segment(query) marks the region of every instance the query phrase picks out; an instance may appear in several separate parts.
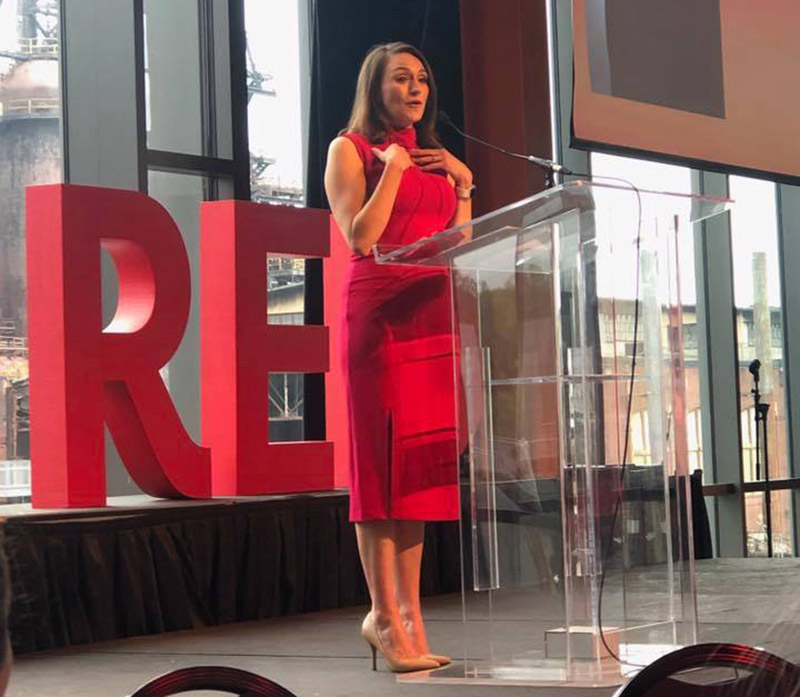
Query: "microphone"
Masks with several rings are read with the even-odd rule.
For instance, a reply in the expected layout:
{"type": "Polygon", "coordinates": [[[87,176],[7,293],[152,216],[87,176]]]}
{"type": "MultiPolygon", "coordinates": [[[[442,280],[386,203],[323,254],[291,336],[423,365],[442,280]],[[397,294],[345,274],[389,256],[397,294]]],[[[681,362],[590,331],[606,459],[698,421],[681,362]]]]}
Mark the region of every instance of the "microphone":
{"type": "Polygon", "coordinates": [[[755,378],[757,381],[759,378],[759,374],[761,363],[759,359],[755,359],[749,364],[748,369],[749,371],[755,378]]]}
{"type": "Polygon", "coordinates": [[[554,161],[532,155],[512,152],[474,136],[468,134],[463,131],[456,125],[445,111],[439,110],[437,116],[437,122],[453,129],[463,137],[504,154],[510,156],[525,160],[541,168],[551,172],[571,175],[574,173],[564,166],[554,161]]]}

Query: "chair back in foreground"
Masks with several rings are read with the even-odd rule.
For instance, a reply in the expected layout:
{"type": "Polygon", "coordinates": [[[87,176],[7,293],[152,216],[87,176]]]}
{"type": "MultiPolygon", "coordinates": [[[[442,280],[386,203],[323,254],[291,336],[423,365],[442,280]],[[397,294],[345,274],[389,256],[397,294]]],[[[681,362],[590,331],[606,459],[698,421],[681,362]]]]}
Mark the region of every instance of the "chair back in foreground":
{"type": "Polygon", "coordinates": [[[800,670],[796,665],[765,651],[738,644],[708,643],[689,646],[665,655],[642,670],[616,693],[614,697],[729,697],[800,697],[800,670]]]}
{"type": "Polygon", "coordinates": [[[137,689],[128,697],[167,697],[193,691],[204,690],[213,690],[243,697],[297,697],[295,695],[276,683],[259,675],[241,669],[219,666],[197,666],[178,669],[155,678],[137,689]]]}

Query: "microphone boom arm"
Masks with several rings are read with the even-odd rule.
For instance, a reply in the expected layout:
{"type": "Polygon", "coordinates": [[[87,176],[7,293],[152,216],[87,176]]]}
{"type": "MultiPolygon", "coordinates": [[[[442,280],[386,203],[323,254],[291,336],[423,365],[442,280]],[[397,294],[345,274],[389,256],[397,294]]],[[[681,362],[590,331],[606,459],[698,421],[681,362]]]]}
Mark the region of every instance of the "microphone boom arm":
{"type": "Polygon", "coordinates": [[[564,166],[554,161],[528,154],[524,154],[510,151],[479,138],[466,133],[459,128],[445,112],[439,111],[439,121],[444,124],[452,128],[463,137],[509,156],[525,160],[549,172],[571,175],[573,172],[564,166]]]}

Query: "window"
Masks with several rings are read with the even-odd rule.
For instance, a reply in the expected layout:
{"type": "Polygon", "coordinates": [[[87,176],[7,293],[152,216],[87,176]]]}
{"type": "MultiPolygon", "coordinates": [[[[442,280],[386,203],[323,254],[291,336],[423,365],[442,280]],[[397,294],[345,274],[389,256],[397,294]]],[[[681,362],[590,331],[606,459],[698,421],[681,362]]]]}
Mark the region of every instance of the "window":
{"type": "Polygon", "coordinates": [[[233,198],[233,179],[215,169],[219,161],[230,160],[233,153],[230,85],[229,4],[222,0],[177,0],[167,3],[156,0],[144,0],[144,55],[148,177],[148,194],[164,205],[177,224],[185,243],[191,268],[192,288],[190,312],[185,332],[180,345],[162,373],[176,408],[188,432],[195,441],[200,441],[200,282],[199,204],[204,201],[233,198]]]}
{"type": "MultiPolygon", "coordinates": [[[[729,179],[730,195],[736,202],[731,212],[731,233],[736,337],[738,354],[739,402],[743,475],[745,483],[765,479],[765,460],[769,465],[770,480],[789,477],[785,382],[783,352],[783,313],[781,293],[775,185],[770,182],[731,175],[729,179]],[[766,453],[762,439],[757,449],[754,394],[756,371],[761,402],[768,404],[766,427],[766,453]],[[761,365],[755,370],[757,360],[761,365]]],[[[785,492],[771,492],[773,553],[780,556],[792,555],[792,497],[785,492]]],[[[745,507],[748,553],[757,556],[766,554],[767,531],[764,492],[747,493],[745,507]]]]}
{"type": "Polygon", "coordinates": [[[687,441],[689,461],[689,472],[703,469],[702,427],[702,411],[698,408],[688,413],[687,426],[687,441]]]}
{"type": "MultiPolygon", "coordinates": [[[[598,235],[612,236],[622,229],[624,237],[602,241],[615,245],[613,263],[603,263],[598,254],[597,273],[597,286],[604,373],[627,373],[628,360],[633,354],[634,322],[634,272],[635,258],[632,251],[629,226],[607,225],[598,227],[598,235]],[[622,268],[631,269],[631,273],[619,273],[622,268]],[[615,357],[624,359],[614,365],[615,357]]],[[[687,194],[691,192],[691,176],[687,168],[598,153],[591,153],[591,172],[596,175],[622,178],[632,182],[642,189],[687,194]]],[[[679,258],[682,297],[687,401],[687,414],[695,412],[699,415],[700,399],[696,325],[693,245],[681,244],[679,258]]],[[[662,404],[652,400],[645,390],[634,395],[630,426],[629,458],[638,464],[656,464],[661,460],[662,404]]],[[[628,395],[628,382],[626,378],[605,395],[605,442],[607,461],[615,461],[623,446],[615,434],[624,433],[625,424],[618,424],[616,420],[625,418],[628,395]]],[[[638,340],[639,355],[643,354],[646,339],[644,327],[640,322],[638,340]]],[[[699,453],[698,440],[694,444],[695,462],[699,453]]]]}
{"type": "Polygon", "coordinates": [[[631,461],[636,464],[652,464],[652,459],[650,439],[649,414],[645,411],[632,414],[630,428],[631,432],[630,436],[631,440],[631,461]]]}
{"type": "Polygon", "coordinates": [[[757,473],[756,462],[756,443],[755,408],[751,407],[741,411],[740,420],[743,476],[745,481],[753,481],[764,476],[757,473]]]}
{"type": "MultiPolygon", "coordinates": [[[[300,68],[308,53],[299,0],[245,0],[245,16],[247,36],[248,122],[249,126],[251,199],[261,203],[301,206],[305,204],[305,134],[304,130],[308,120],[304,108],[305,71],[300,68]]],[[[268,260],[268,321],[272,324],[302,324],[304,316],[305,266],[303,259],[273,257],[268,260]]],[[[303,374],[272,374],[270,378],[270,441],[299,440],[303,438],[303,374]]]]}
{"type": "Polygon", "coordinates": [[[28,363],[25,260],[24,201],[25,188],[30,185],[60,182],[62,177],[61,104],[59,77],[59,2],[55,0],[30,0],[24,3],[0,2],[0,162],[4,163],[0,171],[0,256],[0,497],[30,496],[30,480],[28,400],[28,363]]]}
{"type": "Polygon", "coordinates": [[[304,84],[301,80],[301,58],[308,53],[307,47],[301,44],[301,17],[299,0],[245,0],[245,15],[247,38],[248,115],[251,168],[251,188],[253,201],[302,205],[304,201],[304,129],[307,119],[304,114],[302,97],[304,84]]]}
{"type": "MultiPolygon", "coordinates": [[[[752,414],[754,377],[749,369],[755,360],[760,360],[759,387],[762,401],[770,404],[767,421],[770,475],[772,479],[788,476],[786,428],[786,398],[784,390],[783,332],[775,190],[775,185],[770,182],[732,176],[729,183],[731,196],[736,202],[731,212],[731,233],[736,331],[739,366],[739,388],[740,411],[752,414]]],[[[744,467],[745,481],[754,481],[755,469],[744,467]]],[[[745,426],[743,419],[742,428],[743,459],[745,459],[745,426]]],[[[755,423],[750,417],[748,425],[755,423]]]]}

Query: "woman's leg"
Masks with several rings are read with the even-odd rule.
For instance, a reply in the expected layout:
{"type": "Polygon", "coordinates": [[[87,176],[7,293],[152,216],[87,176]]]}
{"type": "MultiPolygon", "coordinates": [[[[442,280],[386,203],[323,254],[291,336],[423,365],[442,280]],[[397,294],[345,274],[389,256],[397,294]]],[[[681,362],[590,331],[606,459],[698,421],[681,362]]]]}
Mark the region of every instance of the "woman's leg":
{"type": "Polygon", "coordinates": [[[402,622],[416,652],[422,654],[430,653],[421,611],[420,596],[420,578],[424,536],[424,521],[395,521],[396,530],[397,560],[395,571],[397,602],[402,622]]]}
{"type": "Polygon", "coordinates": [[[387,520],[355,523],[359,551],[372,602],[371,612],[379,638],[385,649],[400,658],[412,658],[419,655],[404,629],[397,601],[396,582],[398,560],[395,521],[387,520]]]}

